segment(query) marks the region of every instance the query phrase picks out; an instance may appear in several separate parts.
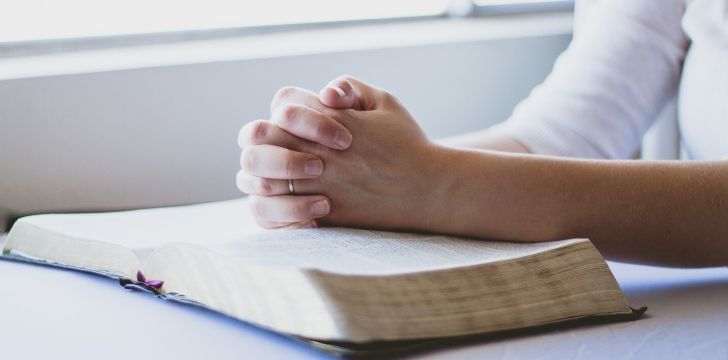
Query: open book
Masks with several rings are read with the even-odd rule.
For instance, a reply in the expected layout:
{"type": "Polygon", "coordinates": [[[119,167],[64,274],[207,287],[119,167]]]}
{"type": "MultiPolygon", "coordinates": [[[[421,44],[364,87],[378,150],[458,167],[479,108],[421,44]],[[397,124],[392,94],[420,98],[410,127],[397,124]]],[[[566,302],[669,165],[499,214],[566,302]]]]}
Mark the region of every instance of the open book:
{"type": "Polygon", "coordinates": [[[261,230],[254,224],[245,199],[199,205],[109,213],[37,215],[19,219],[9,233],[3,251],[5,257],[92,272],[119,279],[123,285],[149,290],[164,298],[198,305],[271,330],[318,341],[354,343],[413,340],[486,333],[555,323],[572,319],[603,315],[628,315],[633,313],[600,254],[587,239],[576,239],[553,242],[520,244],[441,236],[333,228],[297,230],[261,230]]]}

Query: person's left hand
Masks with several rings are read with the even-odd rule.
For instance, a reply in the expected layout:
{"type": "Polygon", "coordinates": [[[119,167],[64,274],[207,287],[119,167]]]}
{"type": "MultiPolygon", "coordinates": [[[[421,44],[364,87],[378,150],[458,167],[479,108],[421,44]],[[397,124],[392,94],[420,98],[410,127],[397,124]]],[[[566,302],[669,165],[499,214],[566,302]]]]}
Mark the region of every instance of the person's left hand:
{"type": "MultiPolygon", "coordinates": [[[[300,104],[290,99],[277,99],[271,122],[263,125],[257,124],[258,131],[241,130],[241,171],[238,177],[238,187],[251,195],[253,213],[263,227],[309,227],[317,224],[392,229],[422,229],[428,221],[428,212],[438,192],[435,185],[441,148],[429,140],[413,118],[396,98],[387,92],[350,77],[343,77],[329,85],[321,94],[322,101],[330,106],[353,107],[349,109],[334,109],[329,107],[311,106],[311,99],[299,93],[291,98],[303,99],[308,104],[300,104]],[[319,114],[336,121],[350,131],[352,137],[351,146],[345,150],[324,146],[280,130],[279,123],[297,135],[314,134],[317,130],[315,125],[324,123],[319,114]],[[322,159],[323,171],[320,176],[293,180],[295,195],[288,194],[288,180],[280,176],[298,168],[304,169],[306,160],[322,159]],[[324,214],[316,214],[312,201],[323,202],[324,214]],[[285,148],[292,152],[281,151],[271,152],[271,146],[285,148]],[[300,111],[300,105],[314,108],[316,112],[300,111]],[[311,156],[291,157],[291,153],[311,156]],[[289,111],[293,105],[298,111],[289,111]]],[[[309,136],[313,140],[321,137],[309,136]]]]}

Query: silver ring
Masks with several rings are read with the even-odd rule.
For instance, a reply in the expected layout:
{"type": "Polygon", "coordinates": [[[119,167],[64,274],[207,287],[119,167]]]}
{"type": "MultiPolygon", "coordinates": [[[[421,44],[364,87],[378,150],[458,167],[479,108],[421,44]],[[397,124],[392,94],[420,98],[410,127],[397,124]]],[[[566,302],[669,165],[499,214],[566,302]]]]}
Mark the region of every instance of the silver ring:
{"type": "Polygon", "coordinates": [[[295,195],[295,191],[292,179],[288,179],[288,185],[289,193],[293,195],[295,195]]]}

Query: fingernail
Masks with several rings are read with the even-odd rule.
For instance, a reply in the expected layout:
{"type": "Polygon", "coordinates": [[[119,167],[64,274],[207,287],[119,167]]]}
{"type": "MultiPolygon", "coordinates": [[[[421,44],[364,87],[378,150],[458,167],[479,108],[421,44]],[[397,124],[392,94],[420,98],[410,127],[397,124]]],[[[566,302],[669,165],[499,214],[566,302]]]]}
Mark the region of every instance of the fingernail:
{"type": "Polygon", "coordinates": [[[334,140],[335,144],[342,149],[346,149],[347,148],[351,145],[352,139],[351,135],[347,132],[340,130],[338,130],[335,135],[334,140]]]}
{"type": "Polygon", "coordinates": [[[323,165],[321,160],[315,159],[310,159],[305,162],[304,171],[305,175],[316,176],[321,175],[321,174],[323,170],[323,165]]]}
{"type": "Polygon", "coordinates": [[[324,200],[322,200],[315,202],[311,207],[311,214],[314,216],[321,216],[325,215],[329,213],[330,209],[328,201],[324,200]]]}
{"type": "Polygon", "coordinates": [[[330,88],[331,88],[338,93],[340,97],[345,97],[346,93],[342,88],[335,86],[330,86],[330,88]]]}

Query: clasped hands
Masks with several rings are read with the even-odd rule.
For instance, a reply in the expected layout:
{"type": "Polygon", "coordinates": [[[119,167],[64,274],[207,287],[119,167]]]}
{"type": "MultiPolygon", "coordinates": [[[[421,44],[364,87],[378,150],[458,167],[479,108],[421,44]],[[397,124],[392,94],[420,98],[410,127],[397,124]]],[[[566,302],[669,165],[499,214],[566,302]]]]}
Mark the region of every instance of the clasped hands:
{"type": "Polygon", "coordinates": [[[241,129],[239,136],[241,170],[236,179],[239,190],[250,195],[252,212],[259,224],[266,228],[304,228],[322,225],[394,229],[422,230],[435,196],[433,180],[440,170],[436,165],[440,147],[429,140],[413,118],[395,96],[383,90],[348,76],[341,76],[330,83],[318,94],[297,87],[284,87],[277,92],[272,102],[270,119],[250,122],[241,129]],[[294,193],[290,192],[288,180],[292,180],[294,193]]]}

